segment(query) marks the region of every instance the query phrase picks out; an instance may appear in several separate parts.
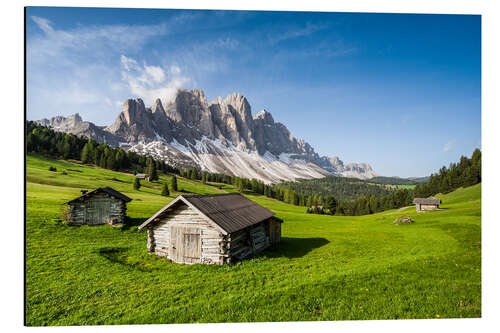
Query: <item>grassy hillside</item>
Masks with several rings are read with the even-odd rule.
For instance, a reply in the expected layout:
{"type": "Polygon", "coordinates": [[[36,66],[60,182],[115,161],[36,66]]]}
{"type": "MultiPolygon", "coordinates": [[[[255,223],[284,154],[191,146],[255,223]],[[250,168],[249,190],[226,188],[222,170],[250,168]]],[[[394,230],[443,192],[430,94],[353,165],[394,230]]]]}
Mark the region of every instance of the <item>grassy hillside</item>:
{"type": "MultiPolygon", "coordinates": [[[[172,193],[168,198],[160,196],[161,182],[169,181],[170,177],[161,176],[159,182],[144,184],[139,192],[132,189],[132,175],[66,162],[27,156],[27,250],[26,321],[28,325],[74,325],[205,322],[328,320],[481,317],[481,232],[481,184],[441,196],[444,210],[417,214],[413,207],[403,211],[417,222],[411,225],[396,226],[391,222],[402,213],[386,212],[358,217],[347,217],[305,214],[304,207],[293,206],[263,196],[247,195],[253,200],[273,210],[284,220],[282,246],[277,250],[267,251],[256,258],[227,266],[179,265],[146,253],[146,232],[137,230],[137,226],[179,193],[172,193]],[[67,226],[58,220],[62,203],[79,195],[79,189],[92,189],[100,186],[111,186],[134,199],[128,206],[129,223],[122,228],[106,226],[88,227],[67,226]],[[48,171],[49,166],[56,166],[57,172],[48,171]]],[[[179,179],[179,187],[194,193],[213,193],[235,190],[229,186],[219,187],[179,179]]]]}

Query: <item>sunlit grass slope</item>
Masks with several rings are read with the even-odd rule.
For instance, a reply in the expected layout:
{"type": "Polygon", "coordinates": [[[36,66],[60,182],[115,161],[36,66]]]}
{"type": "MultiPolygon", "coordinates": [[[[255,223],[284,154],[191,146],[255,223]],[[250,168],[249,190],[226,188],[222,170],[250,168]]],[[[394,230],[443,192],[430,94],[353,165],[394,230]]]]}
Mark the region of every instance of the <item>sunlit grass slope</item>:
{"type": "MultiPolygon", "coordinates": [[[[139,192],[132,189],[133,175],[67,162],[27,156],[27,251],[26,320],[28,325],[64,325],[268,321],[481,317],[481,238],[481,184],[439,196],[443,201],[443,210],[421,213],[410,207],[401,213],[384,212],[360,217],[342,217],[305,214],[305,209],[260,196],[245,194],[251,199],[271,209],[284,220],[282,244],[279,249],[267,251],[257,258],[227,266],[179,265],[146,253],[146,233],[135,227],[180,193],[171,193],[170,197],[161,197],[161,183],[172,179],[162,175],[158,183],[144,183],[139,192]],[[110,186],[132,198],[128,206],[129,222],[120,229],[108,226],[86,227],[67,226],[58,220],[63,202],[80,195],[80,189],[91,189],[102,186],[110,186]],[[401,214],[408,215],[417,222],[410,225],[393,226],[392,221],[401,214]],[[56,166],[57,172],[48,171],[49,166],[56,166]]],[[[230,186],[218,184],[207,185],[178,178],[179,187],[189,193],[218,193],[235,190],[230,186]]]]}

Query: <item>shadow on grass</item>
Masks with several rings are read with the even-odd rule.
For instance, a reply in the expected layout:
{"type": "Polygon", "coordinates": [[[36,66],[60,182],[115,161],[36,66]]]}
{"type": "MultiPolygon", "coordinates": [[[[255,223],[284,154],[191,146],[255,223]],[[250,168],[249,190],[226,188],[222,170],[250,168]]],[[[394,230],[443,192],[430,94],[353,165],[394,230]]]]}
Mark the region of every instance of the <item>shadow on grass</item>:
{"type": "Polygon", "coordinates": [[[136,228],[148,219],[146,218],[132,218],[127,216],[124,221],[123,226],[119,229],[122,231],[124,231],[129,230],[133,228],[138,229],[136,228]]]}
{"type": "Polygon", "coordinates": [[[122,247],[105,247],[99,249],[98,253],[105,258],[114,263],[117,263],[124,266],[137,270],[144,272],[150,272],[156,270],[155,268],[147,267],[144,263],[140,262],[131,262],[127,261],[127,257],[123,254],[129,249],[122,247]]]}
{"type": "Polygon", "coordinates": [[[279,245],[275,248],[271,248],[263,252],[262,255],[271,258],[286,257],[290,259],[295,258],[299,258],[304,256],[313,250],[321,247],[329,243],[328,239],[322,238],[296,238],[282,237],[279,245]]]}

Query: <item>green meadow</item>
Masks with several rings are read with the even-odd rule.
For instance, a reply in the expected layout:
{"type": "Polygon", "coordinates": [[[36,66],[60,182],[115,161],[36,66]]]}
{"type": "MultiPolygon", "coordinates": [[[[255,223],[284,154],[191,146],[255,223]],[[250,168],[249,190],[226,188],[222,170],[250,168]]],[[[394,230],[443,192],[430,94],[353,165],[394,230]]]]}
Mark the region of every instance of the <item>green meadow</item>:
{"type": "Polygon", "coordinates": [[[275,212],[284,222],[282,226],[282,243],[278,249],[268,250],[255,258],[230,265],[220,266],[175,264],[146,252],[146,231],[138,231],[136,227],[180,193],[222,193],[236,190],[231,186],[220,184],[207,184],[178,178],[179,191],[166,197],[160,195],[162,182],[171,182],[170,176],[161,175],[159,182],[143,182],[139,192],[132,188],[133,175],[65,161],[48,159],[28,155],[26,162],[27,191],[26,212],[26,324],[30,326],[219,322],[348,320],[427,318],[475,318],[481,316],[481,184],[438,196],[443,200],[442,210],[417,214],[413,206],[400,212],[390,211],[355,217],[305,214],[305,209],[250,193],[244,195],[275,212]],[[128,222],[120,228],[108,226],[69,226],[60,220],[63,203],[79,195],[81,189],[91,189],[108,185],[133,199],[128,205],[128,222]],[[402,214],[410,216],[416,223],[407,225],[393,225],[393,220],[402,214]],[[57,172],[47,170],[51,166],[57,167],[57,172]]]}

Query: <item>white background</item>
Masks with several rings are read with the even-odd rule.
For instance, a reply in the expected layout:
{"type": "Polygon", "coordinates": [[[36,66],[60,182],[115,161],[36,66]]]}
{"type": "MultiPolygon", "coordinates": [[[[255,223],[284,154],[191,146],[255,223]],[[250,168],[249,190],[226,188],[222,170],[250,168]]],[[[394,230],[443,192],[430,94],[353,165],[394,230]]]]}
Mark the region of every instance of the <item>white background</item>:
{"type": "Polygon", "coordinates": [[[465,332],[500,331],[500,277],[499,273],[500,259],[500,215],[498,211],[500,162],[499,157],[500,130],[498,97],[500,93],[499,75],[500,49],[500,15],[498,1],[445,1],[441,0],[399,1],[380,0],[372,1],[343,0],[329,3],[314,0],[262,1],[258,0],[237,2],[233,1],[154,1],[146,0],[136,1],[110,0],[100,1],[32,1],[3,1],[0,10],[1,37],[0,66],[0,89],[1,94],[0,113],[1,217],[0,237],[1,257],[0,327],[6,332],[21,330],[39,330],[76,331],[87,330],[125,332],[140,330],[168,332],[191,332],[198,331],[211,332],[300,331],[329,332],[333,330],[355,332],[425,332],[444,331],[465,332]],[[482,239],[483,253],[483,286],[482,319],[470,319],[367,321],[265,323],[243,324],[213,324],[77,327],[43,328],[23,328],[24,286],[24,228],[24,72],[24,6],[60,6],[107,7],[222,9],[332,11],[355,12],[433,13],[482,14],[482,101],[483,201],[482,239]]]}

